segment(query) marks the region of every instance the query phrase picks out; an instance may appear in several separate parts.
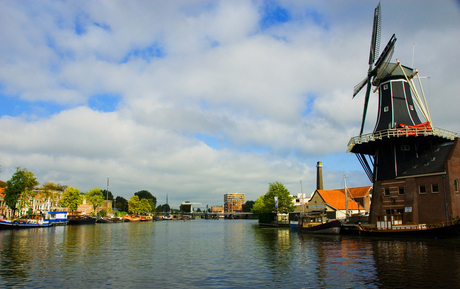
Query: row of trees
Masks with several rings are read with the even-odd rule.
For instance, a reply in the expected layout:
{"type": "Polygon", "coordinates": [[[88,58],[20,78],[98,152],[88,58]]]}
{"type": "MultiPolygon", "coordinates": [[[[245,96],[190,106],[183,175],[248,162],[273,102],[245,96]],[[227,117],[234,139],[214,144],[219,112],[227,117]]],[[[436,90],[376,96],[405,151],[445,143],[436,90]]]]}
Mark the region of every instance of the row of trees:
{"type": "MultiPolygon", "coordinates": [[[[84,198],[92,204],[94,213],[104,202],[104,200],[114,200],[113,196],[110,191],[95,188],[83,194],[77,188],[64,186],[52,183],[46,183],[37,189],[39,184],[34,175],[26,169],[22,169],[18,167],[12,177],[5,183],[0,183],[1,186],[5,188],[4,195],[4,201],[8,207],[12,209],[14,215],[16,215],[16,211],[21,210],[30,206],[32,201],[38,197],[44,202],[55,202],[58,198],[58,194],[60,194],[59,205],[73,211],[77,210],[78,206],[82,204],[84,198]]],[[[143,190],[135,193],[133,197],[128,201],[120,196],[116,198],[115,206],[119,211],[130,212],[137,214],[142,213],[155,212],[156,208],[156,199],[149,191],[143,190]]]]}

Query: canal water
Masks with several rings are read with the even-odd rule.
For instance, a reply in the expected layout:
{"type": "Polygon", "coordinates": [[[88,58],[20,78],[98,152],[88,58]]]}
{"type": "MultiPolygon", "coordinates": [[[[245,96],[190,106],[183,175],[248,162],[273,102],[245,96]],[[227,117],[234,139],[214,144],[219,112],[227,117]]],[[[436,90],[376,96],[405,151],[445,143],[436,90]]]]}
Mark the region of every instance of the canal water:
{"type": "Polygon", "coordinates": [[[455,288],[460,286],[460,239],[420,239],[386,240],[344,236],[310,236],[283,228],[260,228],[254,220],[197,220],[186,221],[166,221],[142,223],[121,223],[72,226],[11,231],[6,230],[0,231],[0,288],[189,288],[193,287],[214,288],[455,288]]]}

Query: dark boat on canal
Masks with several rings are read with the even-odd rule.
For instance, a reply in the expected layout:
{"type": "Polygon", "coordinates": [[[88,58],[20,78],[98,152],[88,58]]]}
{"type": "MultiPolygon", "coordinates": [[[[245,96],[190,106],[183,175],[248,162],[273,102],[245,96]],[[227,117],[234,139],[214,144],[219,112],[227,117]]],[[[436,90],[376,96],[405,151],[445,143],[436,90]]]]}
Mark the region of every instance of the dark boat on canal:
{"type": "Polygon", "coordinates": [[[302,216],[301,217],[298,223],[297,228],[298,231],[303,233],[318,234],[331,234],[336,235],[340,233],[341,228],[342,224],[340,220],[335,220],[327,221],[324,214],[319,213],[308,213],[302,216]]]}
{"type": "Polygon", "coordinates": [[[365,236],[388,237],[414,237],[423,238],[427,237],[431,238],[444,237],[456,237],[460,236],[460,219],[458,219],[442,222],[431,224],[402,224],[402,215],[382,215],[378,217],[377,225],[373,226],[365,226],[358,225],[359,234],[365,236]]]}
{"type": "Polygon", "coordinates": [[[87,215],[83,215],[79,212],[69,212],[68,219],[68,225],[78,225],[95,224],[96,222],[96,218],[87,215]]]}

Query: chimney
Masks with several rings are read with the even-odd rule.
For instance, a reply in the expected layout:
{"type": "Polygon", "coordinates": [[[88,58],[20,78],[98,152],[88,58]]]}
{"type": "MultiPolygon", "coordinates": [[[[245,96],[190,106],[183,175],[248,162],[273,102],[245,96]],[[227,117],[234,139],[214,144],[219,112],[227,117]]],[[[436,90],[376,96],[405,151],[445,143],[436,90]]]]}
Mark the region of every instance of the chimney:
{"type": "Polygon", "coordinates": [[[323,190],[323,186],[322,171],[322,164],[319,160],[317,163],[317,182],[316,189],[319,190],[323,190]]]}

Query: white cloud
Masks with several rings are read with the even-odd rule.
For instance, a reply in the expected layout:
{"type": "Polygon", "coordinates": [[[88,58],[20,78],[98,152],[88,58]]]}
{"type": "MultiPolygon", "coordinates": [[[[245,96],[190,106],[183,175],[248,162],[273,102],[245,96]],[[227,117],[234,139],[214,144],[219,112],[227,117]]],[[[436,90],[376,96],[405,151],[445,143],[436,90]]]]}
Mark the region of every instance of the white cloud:
{"type": "MultiPolygon", "coordinates": [[[[289,21],[260,29],[263,1],[187,1],[147,2],[143,1],[0,2],[0,99],[10,102],[21,98],[32,105],[39,101],[63,106],[60,112],[39,118],[25,106],[21,115],[13,116],[4,110],[0,116],[0,163],[2,167],[0,179],[7,181],[17,166],[25,167],[37,175],[41,183],[52,181],[86,190],[105,186],[107,174],[111,176],[111,191],[128,199],[136,191],[147,189],[163,203],[167,193],[173,206],[185,200],[212,205],[222,204],[224,193],[243,192],[252,201],[267,191],[268,183],[278,181],[285,184],[296,195],[300,190],[299,180],[303,180],[305,192],[314,190],[316,161],[324,159],[325,187],[337,188],[344,172],[349,173],[354,186],[369,185],[354,156],[344,154],[348,140],[359,132],[363,106],[363,92],[352,100],[353,86],[366,76],[374,4],[361,2],[285,1],[279,3],[290,15],[289,21]],[[109,95],[105,101],[113,100],[114,111],[88,107],[94,96],[109,95]]],[[[416,42],[414,61],[421,74],[431,76],[426,88],[434,125],[456,131],[458,127],[455,76],[459,74],[458,54],[460,13],[453,3],[424,1],[411,2],[383,1],[382,50],[392,32],[398,36],[394,57],[411,66],[413,46],[416,42]]],[[[372,95],[365,129],[372,130],[375,122],[377,99],[372,95]]]]}

